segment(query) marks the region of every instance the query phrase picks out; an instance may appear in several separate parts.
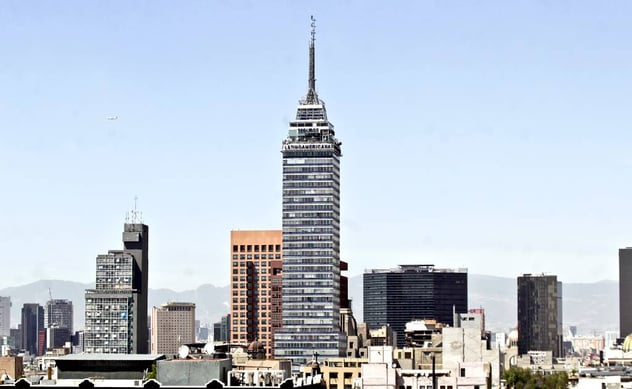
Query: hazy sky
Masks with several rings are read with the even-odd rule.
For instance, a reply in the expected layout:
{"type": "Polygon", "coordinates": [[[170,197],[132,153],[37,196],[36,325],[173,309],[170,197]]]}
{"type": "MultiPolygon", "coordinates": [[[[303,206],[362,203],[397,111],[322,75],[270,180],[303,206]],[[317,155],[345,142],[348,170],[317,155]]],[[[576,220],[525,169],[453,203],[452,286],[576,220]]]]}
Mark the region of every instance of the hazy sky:
{"type": "Polygon", "coordinates": [[[632,245],[632,46],[631,2],[624,1],[317,1],[0,1],[0,248],[1,288],[49,278],[94,282],[96,255],[122,247],[121,234],[126,212],[133,207],[135,195],[150,230],[150,286],[185,290],[207,282],[220,286],[229,284],[229,233],[231,229],[278,229],[281,222],[281,143],[306,87],[310,14],[317,18],[316,62],[317,86],[342,145],[342,255],[354,276],[370,268],[388,268],[404,263],[430,263],[440,267],[466,267],[473,273],[514,277],[531,271],[557,274],[564,283],[617,279],[617,248],[632,245]]]}

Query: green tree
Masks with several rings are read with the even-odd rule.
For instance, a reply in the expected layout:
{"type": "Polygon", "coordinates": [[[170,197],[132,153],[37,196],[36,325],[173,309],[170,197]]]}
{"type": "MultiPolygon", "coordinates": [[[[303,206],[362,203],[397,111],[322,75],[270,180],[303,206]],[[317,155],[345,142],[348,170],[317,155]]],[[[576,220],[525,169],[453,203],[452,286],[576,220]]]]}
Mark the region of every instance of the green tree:
{"type": "Polygon", "coordinates": [[[151,379],[157,379],[157,367],[155,363],[151,365],[151,370],[146,373],[145,376],[144,381],[147,381],[151,379]]]}
{"type": "Polygon", "coordinates": [[[509,388],[522,389],[566,389],[568,386],[568,376],[566,372],[558,372],[550,374],[533,373],[530,369],[524,368],[512,367],[504,372],[503,378],[509,388]]]}

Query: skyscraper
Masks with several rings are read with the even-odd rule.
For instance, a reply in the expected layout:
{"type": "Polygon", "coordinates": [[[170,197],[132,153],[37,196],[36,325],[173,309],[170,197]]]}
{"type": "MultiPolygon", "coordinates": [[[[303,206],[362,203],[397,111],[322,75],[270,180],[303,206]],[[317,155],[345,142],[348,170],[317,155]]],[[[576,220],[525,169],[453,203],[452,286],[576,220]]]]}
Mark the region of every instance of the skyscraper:
{"type": "Polygon", "coordinates": [[[71,300],[57,299],[52,299],[46,302],[44,310],[45,316],[45,320],[47,348],[56,348],[63,347],[65,343],[70,341],[73,333],[73,306],[71,300]]]}
{"type": "Polygon", "coordinates": [[[86,289],[84,347],[84,352],[92,353],[147,354],[149,347],[148,343],[149,335],[147,317],[148,277],[148,226],[138,222],[134,211],[131,223],[124,223],[123,240],[124,250],[111,250],[106,254],[96,256],[96,289],[86,289]]]}
{"type": "Polygon", "coordinates": [[[50,327],[67,328],[71,334],[73,331],[73,306],[72,301],[64,299],[50,299],[45,306],[45,327],[50,328],[50,327]]]}
{"type": "Polygon", "coordinates": [[[32,355],[37,356],[43,354],[43,345],[39,344],[44,340],[40,339],[45,335],[44,320],[44,308],[36,303],[27,303],[23,305],[21,312],[22,347],[32,355]]]}
{"type": "Polygon", "coordinates": [[[273,284],[273,277],[281,261],[281,249],[282,237],[281,230],[254,230],[244,231],[231,231],[231,291],[232,301],[230,309],[232,319],[231,332],[231,342],[246,344],[257,341],[264,345],[267,357],[272,357],[273,337],[273,323],[272,316],[274,299],[272,290],[273,284]]]}
{"type": "Polygon", "coordinates": [[[551,351],[554,357],[562,357],[562,340],[563,336],[562,325],[562,283],[557,281],[557,277],[553,275],[537,275],[525,274],[517,279],[518,340],[518,352],[521,356],[529,351],[551,351]]]}
{"type": "Polygon", "coordinates": [[[620,337],[624,338],[628,335],[632,334],[632,247],[619,249],[619,301],[620,331],[620,337]]]}
{"type": "Polygon", "coordinates": [[[340,326],[340,170],[341,144],[336,138],[333,124],[328,120],[325,104],[318,96],[315,83],[315,27],[313,17],[309,51],[309,73],[307,94],[299,103],[295,119],[290,122],[288,134],[282,145],[283,169],[282,237],[283,243],[282,286],[282,328],[275,333],[275,357],[292,359],[294,369],[312,359],[315,353],[324,358],[342,356],[346,349],[346,340],[340,326]]]}
{"type": "Polygon", "coordinates": [[[6,297],[0,296],[0,336],[10,336],[11,314],[11,301],[10,297],[6,297]]]}
{"type": "Polygon", "coordinates": [[[190,344],[195,342],[195,304],[191,303],[177,302],[170,302],[157,307],[152,307],[151,324],[151,354],[177,354],[180,346],[184,344],[190,344]]]}
{"type": "Polygon", "coordinates": [[[389,325],[393,330],[397,332],[398,346],[403,348],[405,324],[413,319],[433,319],[440,323],[453,326],[453,313],[466,313],[468,300],[468,282],[467,269],[444,269],[436,268],[432,265],[401,265],[395,269],[375,269],[366,271],[363,276],[363,301],[364,321],[370,329],[378,329],[385,325],[389,325]]]}

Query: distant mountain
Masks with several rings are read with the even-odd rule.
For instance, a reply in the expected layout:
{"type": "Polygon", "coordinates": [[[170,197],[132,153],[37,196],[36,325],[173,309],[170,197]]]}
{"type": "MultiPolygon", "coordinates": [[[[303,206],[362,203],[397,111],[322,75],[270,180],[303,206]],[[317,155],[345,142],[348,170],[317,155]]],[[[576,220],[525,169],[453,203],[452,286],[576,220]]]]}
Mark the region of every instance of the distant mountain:
{"type": "MultiPolygon", "coordinates": [[[[563,304],[564,326],[576,325],[580,334],[601,334],[604,330],[618,330],[618,281],[601,281],[592,283],[563,283],[563,304]]],[[[507,332],[517,324],[516,279],[483,275],[470,274],[468,278],[469,288],[469,308],[485,308],[487,330],[507,332]]],[[[23,303],[37,303],[44,305],[49,298],[49,287],[54,298],[73,300],[75,329],[83,328],[84,316],[84,290],[95,285],[69,281],[53,280],[42,280],[22,286],[0,289],[0,296],[10,296],[12,302],[11,317],[12,327],[16,327],[20,320],[20,311],[23,303]]],[[[210,284],[204,284],[195,289],[179,292],[168,289],[149,289],[149,307],[156,306],[169,301],[192,302],[196,304],[196,317],[203,323],[214,323],[229,312],[229,286],[217,287],[210,284]]],[[[353,301],[352,306],[354,314],[358,321],[363,321],[362,292],[362,274],[349,278],[349,294],[353,301]]]]}
{"type": "MultiPolygon", "coordinates": [[[[24,303],[38,303],[43,306],[49,299],[49,288],[53,297],[57,299],[67,299],[73,301],[74,315],[74,325],[76,330],[84,327],[84,301],[85,289],[94,288],[94,284],[87,284],[70,281],[52,280],[41,280],[23,286],[0,289],[0,296],[10,296],[12,304],[11,313],[11,326],[16,329],[21,317],[21,308],[24,303]]],[[[229,313],[228,304],[229,287],[216,287],[208,283],[193,290],[178,292],[168,289],[150,289],[148,304],[150,308],[170,301],[189,302],[196,302],[196,317],[203,323],[212,323],[220,320],[221,316],[229,313]]]]}

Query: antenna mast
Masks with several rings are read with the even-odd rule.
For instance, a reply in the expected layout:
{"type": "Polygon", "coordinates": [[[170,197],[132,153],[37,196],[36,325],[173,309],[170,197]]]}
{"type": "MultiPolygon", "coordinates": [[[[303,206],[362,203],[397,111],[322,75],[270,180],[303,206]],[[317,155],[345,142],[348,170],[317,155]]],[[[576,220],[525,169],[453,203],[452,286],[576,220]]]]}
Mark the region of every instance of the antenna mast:
{"type": "Polygon", "coordinates": [[[315,44],[316,24],[316,20],[313,15],[310,16],[311,24],[311,28],[310,37],[311,35],[309,50],[309,69],[308,92],[306,98],[306,102],[313,104],[318,104],[318,98],[316,92],[315,65],[315,44]]]}

